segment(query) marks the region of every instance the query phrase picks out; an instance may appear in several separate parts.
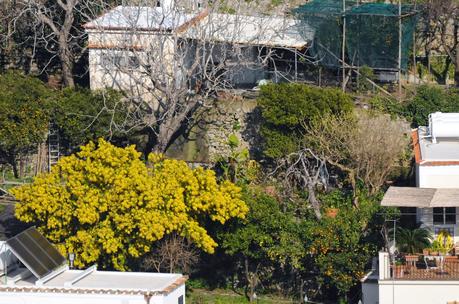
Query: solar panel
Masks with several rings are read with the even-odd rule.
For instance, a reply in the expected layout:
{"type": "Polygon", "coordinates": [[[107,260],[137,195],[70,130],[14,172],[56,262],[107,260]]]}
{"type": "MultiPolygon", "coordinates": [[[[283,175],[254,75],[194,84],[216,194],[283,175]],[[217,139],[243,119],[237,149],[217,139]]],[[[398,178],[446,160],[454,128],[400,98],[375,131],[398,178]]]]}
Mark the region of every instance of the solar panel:
{"type": "Polygon", "coordinates": [[[45,276],[61,266],[67,263],[66,259],[58,251],[46,238],[37,231],[35,227],[31,227],[6,241],[7,244],[19,260],[39,279],[45,276]]]}

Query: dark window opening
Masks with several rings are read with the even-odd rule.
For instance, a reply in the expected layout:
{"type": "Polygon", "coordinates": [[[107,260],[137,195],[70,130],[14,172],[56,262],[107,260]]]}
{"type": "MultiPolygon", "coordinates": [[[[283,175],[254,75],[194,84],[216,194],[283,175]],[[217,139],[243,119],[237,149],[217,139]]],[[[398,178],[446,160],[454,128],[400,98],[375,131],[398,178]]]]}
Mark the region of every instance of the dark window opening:
{"type": "Polygon", "coordinates": [[[177,301],[178,304],[183,304],[184,302],[184,298],[182,294],[178,299],[178,303],[177,301]]]}
{"type": "Polygon", "coordinates": [[[126,56],[114,55],[104,54],[106,55],[102,55],[101,61],[101,65],[106,68],[112,68],[129,69],[127,70],[135,69],[139,68],[140,64],[139,60],[137,57],[133,56],[126,56]]]}
{"type": "Polygon", "coordinates": [[[417,212],[417,208],[415,207],[401,207],[400,210],[400,225],[404,228],[412,229],[417,227],[417,215],[416,217],[417,212]]]}
{"type": "Polygon", "coordinates": [[[456,208],[454,207],[435,207],[437,208],[433,208],[433,223],[438,225],[451,224],[456,224],[456,208]]]}

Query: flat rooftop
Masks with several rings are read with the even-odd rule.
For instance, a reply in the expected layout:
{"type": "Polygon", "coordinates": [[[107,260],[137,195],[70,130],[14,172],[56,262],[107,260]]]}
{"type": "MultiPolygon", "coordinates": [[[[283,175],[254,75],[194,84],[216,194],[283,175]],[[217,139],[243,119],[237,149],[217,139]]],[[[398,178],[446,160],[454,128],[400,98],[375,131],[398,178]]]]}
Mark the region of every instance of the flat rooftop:
{"type": "Polygon", "coordinates": [[[413,131],[412,134],[416,163],[424,166],[459,165],[459,138],[445,138],[437,137],[437,142],[433,143],[431,138],[428,136],[427,127],[420,127],[413,131]]]}
{"type": "Polygon", "coordinates": [[[222,42],[234,44],[241,44],[252,45],[303,49],[313,40],[314,30],[306,24],[300,24],[300,21],[291,18],[268,16],[253,16],[233,14],[215,13],[210,13],[195,26],[188,27],[181,36],[191,39],[196,39],[202,37],[202,33],[207,32],[206,39],[215,42],[222,42]]]}
{"type": "Polygon", "coordinates": [[[174,290],[186,282],[187,277],[180,274],[132,272],[98,271],[94,269],[80,270],[65,270],[58,274],[41,285],[37,286],[37,278],[28,272],[27,268],[19,268],[14,270],[5,278],[5,276],[0,277],[0,290],[5,287],[10,289],[14,288],[38,291],[54,290],[55,291],[61,289],[67,292],[84,293],[105,293],[136,294],[138,293],[167,294],[174,290]],[[25,273],[22,278],[20,278],[20,273],[25,273]]]}
{"type": "Polygon", "coordinates": [[[136,6],[118,6],[94,20],[83,25],[86,29],[107,30],[136,30],[145,31],[168,30],[172,30],[190,21],[196,15],[177,12],[165,12],[164,8],[158,7],[136,6]]]}

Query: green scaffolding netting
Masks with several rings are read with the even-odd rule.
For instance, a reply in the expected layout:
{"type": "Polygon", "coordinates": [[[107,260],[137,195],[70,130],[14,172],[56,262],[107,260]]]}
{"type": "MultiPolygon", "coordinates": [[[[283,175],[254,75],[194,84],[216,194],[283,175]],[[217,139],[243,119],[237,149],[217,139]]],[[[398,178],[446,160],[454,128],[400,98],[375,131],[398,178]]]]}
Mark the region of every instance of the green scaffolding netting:
{"type": "MultiPolygon", "coordinates": [[[[313,38],[310,52],[319,59],[322,65],[333,67],[341,66],[342,49],[343,21],[345,16],[346,24],[345,59],[347,64],[355,66],[368,66],[374,69],[389,70],[398,70],[399,50],[399,9],[397,4],[377,3],[364,3],[360,4],[354,1],[345,1],[345,7],[343,11],[343,0],[314,0],[295,9],[294,14],[300,19],[302,27],[313,31],[313,38]]],[[[407,70],[409,55],[413,42],[413,36],[417,21],[417,14],[412,5],[402,5],[401,69],[407,70]]]]}

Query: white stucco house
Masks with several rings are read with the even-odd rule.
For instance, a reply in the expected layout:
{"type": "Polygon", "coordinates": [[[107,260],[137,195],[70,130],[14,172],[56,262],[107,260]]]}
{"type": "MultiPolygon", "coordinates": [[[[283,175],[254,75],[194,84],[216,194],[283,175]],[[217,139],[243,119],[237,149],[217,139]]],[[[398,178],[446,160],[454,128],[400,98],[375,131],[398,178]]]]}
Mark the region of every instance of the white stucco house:
{"type": "Polygon", "coordinates": [[[68,261],[42,236],[33,227],[0,244],[0,304],[20,303],[25,304],[161,304],[185,304],[185,284],[187,277],[180,274],[133,272],[99,271],[95,265],[83,270],[77,270],[69,269],[68,261]]]}
{"type": "Polygon", "coordinates": [[[402,304],[409,303],[424,304],[439,303],[446,304],[459,302],[459,225],[457,213],[459,206],[459,113],[437,113],[429,114],[429,126],[420,127],[412,131],[413,150],[415,155],[416,187],[389,187],[380,205],[401,208],[402,214],[408,214],[402,218],[412,217],[421,227],[428,228],[435,238],[442,231],[446,231],[453,237],[456,248],[453,253],[445,255],[426,254],[409,256],[405,256],[406,261],[403,265],[396,264],[394,258],[387,252],[379,252],[378,263],[362,280],[362,299],[364,304],[402,304]]]}
{"type": "Polygon", "coordinates": [[[229,86],[237,88],[253,88],[261,80],[271,79],[275,81],[290,79],[301,79],[302,74],[300,58],[309,45],[313,33],[303,25],[300,31],[295,20],[287,17],[263,16],[250,16],[212,12],[208,9],[201,7],[195,10],[187,10],[177,6],[175,0],[158,1],[158,7],[136,6],[118,6],[105,13],[98,18],[84,25],[88,38],[90,88],[97,89],[108,87],[128,91],[141,97],[151,88],[159,86],[164,79],[157,80],[156,76],[167,71],[167,81],[172,83],[189,82],[190,89],[197,85],[194,81],[199,75],[212,74],[214,66],[219,68],[215,75],[208,75],[212,80],[216,79],[229,86]],[[263,59],[276,52],[269,61],[263,59]]]}

